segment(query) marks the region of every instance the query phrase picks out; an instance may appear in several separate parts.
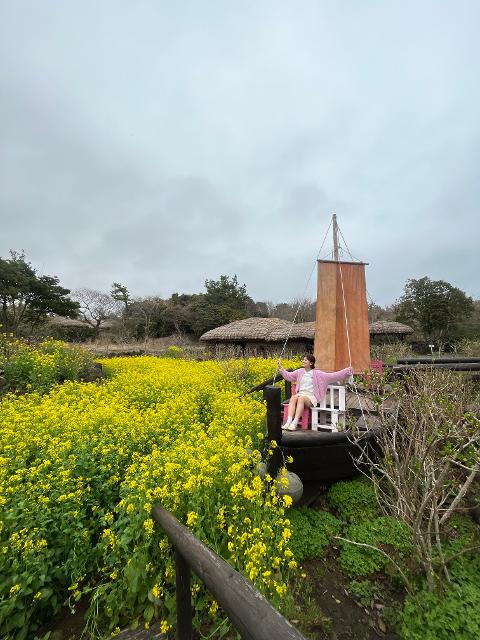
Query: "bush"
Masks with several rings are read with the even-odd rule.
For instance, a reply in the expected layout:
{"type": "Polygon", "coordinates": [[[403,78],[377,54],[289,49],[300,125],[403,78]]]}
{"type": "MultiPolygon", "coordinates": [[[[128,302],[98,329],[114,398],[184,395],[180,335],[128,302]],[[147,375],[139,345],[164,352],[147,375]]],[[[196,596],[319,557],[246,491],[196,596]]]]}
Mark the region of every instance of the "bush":
{"type": "Polygon", "coordinates": [[[296,559],[301,562],[308,559],[321,557],[329,545],[334,535],[340,533],[342,525],[340,521],[328,512],[318,511],[304,507],[293,510],[289,513],[289,518],[292,528],[291,548],[296,559]]]}
{"type": "Polygon", "coordinates": [[[329,503],[338,513],[342,519],[349,522],[360,523],[370,519],[378,515],[378,511],[377,502],[373,486],[367,478],[359,478],[349,481],[341,481],[334,484],[328,492],[327,497],[329,503]]]}
{"type": "Polygon", "coordinates": [[[173,358],[178,358],[182,357],[183,353],[183,349],[182,348],[175,345],[171,345],[169,346],[168,346],[165,353],[166,357],[173,358]]]}
{"type": "Polygon", "coordinates": [[[402,358],[411,357],[415,355],[410,344],[402,341],[394,341],[387,344],[371,344],[371,355],[372,359],[377,359],[389,364],[394,364],[398,358],[402,358]]]}
{"type": "MultiPolygon", "coordinates": [[[[480,637],[480,555],[476,552],[457,556],[447,565],[452,583],[446,590],[431,591],[424,588],[406,600],[400,621],[402,636],[406,640],[449,640],[453,638],[461,640],[469,640],[480,637]]],[[[451,518],[452,539],[445,543],[443,549],[446,557],[452,557],[466,549],[475,549],[478,545],[479,539],[478,526],[468,517],[456,515],[451,518]]]]}
{"type": "Polygon", "coordinates": [[[47,339],[37,344],[31,344],[23,340],[9,338],[4,334],[0,334],[0,369],[2,373],[4,390],[19,393],[30,391],[36,391],[43,394],[49,391],[54,384],[70,380],[79,380],[92,377],[95,366],[94,358],[90,353],[80,347],[74,346],[58,341],[47,339]]]}
{"type": "MultiPolygon", "coordinates": [[[[345,533],[345,538],[356,542],[370,545],[381,549],[397,560],[406,557],[412,550],[411,536],[408,527],[401,521],[385,515],[360,524],[350,526],[345,533]]],[[[348,576],[368,576],[387,567],[391,564],[389,560],[385,555],[374,549],[359,546],[342,541],[339,562],[342,569],[348,576]]]]}
{"type": "Polygon", "coordinates": [[[467,357],[480,357],[480,339],[476,339],[478,340],[464,338],[457,344],[457,348],[456,350],[458,355],[463,355],[467,357]]]}
{"type": "Polygon", "coordinates": [[[427,590],[415,594],[407,599],[401,617],[401,636],[403,640],[463,640],[472,640],[480,637],[480,588],[476,585],[468,583],[461,586],[457,585],[445,592],[433,593],[427,590]]]}

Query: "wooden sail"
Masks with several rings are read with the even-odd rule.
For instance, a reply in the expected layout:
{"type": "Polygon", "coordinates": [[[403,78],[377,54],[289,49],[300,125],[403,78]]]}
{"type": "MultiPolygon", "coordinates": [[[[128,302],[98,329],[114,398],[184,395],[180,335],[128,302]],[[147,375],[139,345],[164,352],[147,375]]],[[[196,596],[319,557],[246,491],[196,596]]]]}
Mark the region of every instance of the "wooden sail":
{"type": "Polygon", "coordinates": [[[316,367],[327,372],[339,370],[350,366],[350,360],[355,373],[359,373],[370,368],[370,344],[368,320],[368,308],[366,295],[365,268],[366,263],[323,260],[318,260],[317,296],[314,353],[316,360],[316,367]]]}

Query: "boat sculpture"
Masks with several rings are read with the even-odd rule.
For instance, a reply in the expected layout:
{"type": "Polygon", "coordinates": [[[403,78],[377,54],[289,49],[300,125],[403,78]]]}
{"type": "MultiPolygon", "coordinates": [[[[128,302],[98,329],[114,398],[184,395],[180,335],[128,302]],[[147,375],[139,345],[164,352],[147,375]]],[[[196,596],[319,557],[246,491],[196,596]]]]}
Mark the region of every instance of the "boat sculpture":
{"type": "MultiPolygon", "coordinates": [[[[349,417],[344,430],[338,431],[326,426],[316,431],[308,429],[285,431],[281,429],[282,419],[281,388],[272,385],[282,377],[275,377],[254,389],[263,388],[267,406],[267,439],[278,444],[268,462],[269,472],[274,475],[280,466],[286,464],[287,470],[298,475],[303,483],[329,483],[357,475],[366,453],[371,457],[376,447],[375,433],[378,421],[374,405],[353,386],[352,390],[347,390],[346,410],[349,417]]],[[[335,371],[351,366],[356,374],[368,372],[371,368],[365,273],[366,263],[340,260],[337,222],[334,214],[333,220],[333,260],[317,260],[317,291],[314,351],[317,368],[329,372],[335,371]]],[[[290,386],[287,382],[285,398],[289,398],[290,386]]]]}

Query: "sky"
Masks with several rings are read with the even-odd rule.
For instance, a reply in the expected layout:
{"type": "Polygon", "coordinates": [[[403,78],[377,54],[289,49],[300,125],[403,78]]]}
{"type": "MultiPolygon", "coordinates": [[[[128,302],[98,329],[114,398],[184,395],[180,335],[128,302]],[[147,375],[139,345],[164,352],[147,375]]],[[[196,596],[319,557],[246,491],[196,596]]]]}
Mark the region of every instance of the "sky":
{"type": "Polygon", "coordinates": [[[241,2],[136,0],[0,0],[0,257],[22,250],[39,273],[59,276],[62,286],[109,291],[113,280],[125,284],[134,296],[203,292],[205,280],[235,274],[253,299],[277,303],[315,294],[315,261],[333,250],[328,227],[335,212],[342,235],[343,256],[365,261],[369,299],[383,306],[398,300],[407,279],[425,277],[449,282],[476,299],[480,298],[480,37],[480,3],[476,0],[346,0],[328,1],[245,0],[241,2]]]}

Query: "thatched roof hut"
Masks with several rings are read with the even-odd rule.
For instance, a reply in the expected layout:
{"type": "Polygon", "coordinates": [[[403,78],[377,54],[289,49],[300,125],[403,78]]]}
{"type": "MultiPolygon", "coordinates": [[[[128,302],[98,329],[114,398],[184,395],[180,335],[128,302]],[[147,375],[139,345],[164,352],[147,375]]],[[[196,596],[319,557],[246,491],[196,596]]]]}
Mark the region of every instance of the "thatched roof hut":
{"type": "Polygon", "coordinates": [[[376,335],[380,334],[385,335],[405,335],[413,333],[414,330],[409,326],[399,322],[389,321],[378,321],[370,324],[369,327],[369,331],[371,335],[376,335]]]}
{"type": "Polygon", "coordinates": [[[378,321],[370,324],[369,329],[372,343],[376,343],[392,341],[403,341],[407,335],[411,334],[415,331],[410,326],[394,321],[378,321]]]}
{"type": "Polygon", "coordinates": [[[285,342],[290,332],[289,347],[293,352],[310,350],[313,344],[314,323],[304,323],[292,326],[290,321],[274,318],[264,318],[254,317],[233,322],[206,332],[200,337],[200,341],[206,344],[210,351],[224,352],[229,347],[234,352],[265,355],[278,353],[278,346],[285,342]]]}
{"type": "MultiPolygon", "coordinates": [[[[224,352],[229,348],[235,353],[246,353],[257,354],[277,353],[281,345],[288,339],[288,347],[293,352],[310,351],[313,347],[315,331],[315,322],[309,322],[293,324],[289,321],[276,318],[264,318],[254,317],[233,322],[213,329],[203,334],[200,339],[211,351],[224,352]]],[[[403,340],[406,335],[413,333],[413,329],[405,324],[391,321],[378,321],[369,325],[369,330],[372,342],[381,342],[391,340],[403,340]]]]}

